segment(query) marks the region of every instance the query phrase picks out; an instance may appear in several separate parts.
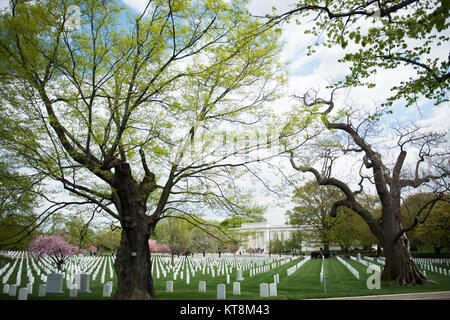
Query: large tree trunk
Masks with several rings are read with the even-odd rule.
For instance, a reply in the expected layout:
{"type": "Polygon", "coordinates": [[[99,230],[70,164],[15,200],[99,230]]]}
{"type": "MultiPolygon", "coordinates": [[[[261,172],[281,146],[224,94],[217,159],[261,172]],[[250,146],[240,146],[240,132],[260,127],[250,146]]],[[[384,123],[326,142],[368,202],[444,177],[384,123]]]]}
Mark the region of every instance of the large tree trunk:
{"type": "Polygon", "coordinates": [[[146,300],[156,298],[153,283],[153,279],[151,273],[151,260],[150,251],[148,247],[148,233],[141,230],[133,233],[123,230],[120,245],[115,264],[115,268],[118,280],[117,289],[114,298],[122,300],[146,300]]]}
{"type": "Polygon", "coordinates": [[[397,218],[393,212],[388,213],[383,215],[385,221],[383,223],[383,240],[379,239],[383,246],[385,254],[385,265],[380,280],[390,282],[397,285],[412,285],[432,283],[419,269],[412,259],[410,251],[409,241],[405,233],[398,235],[402,229],[401,221],[397,218]]]}
{"type": "Polygon", "coordinates": [[[408,241],[405,236],[401,236],[397,241],[386,244],[384,248],[385,252],[385,266],[382,273],[381,278],[383,281],[387,281],[399,285],[411,285],[432,283],[434,282],[428,279],[423,275],[412,259],[407,242],[408,241]]]}
{"type": "Polygon", "coordinates": [[[151,258],[148,240],[154,229],[155,225],[146,214],[146,206],[139,192],[139,186],[133,178],[128,164],[122,164],[121,166],[117,166],[115,176],[117,194],[120,200],[120,210],[122,230],[121,240],[114,266],[115,268],[118,280],[116,294],[113,298],[123,300],[144,300],[156,298],[151,271],[151,258]]]}

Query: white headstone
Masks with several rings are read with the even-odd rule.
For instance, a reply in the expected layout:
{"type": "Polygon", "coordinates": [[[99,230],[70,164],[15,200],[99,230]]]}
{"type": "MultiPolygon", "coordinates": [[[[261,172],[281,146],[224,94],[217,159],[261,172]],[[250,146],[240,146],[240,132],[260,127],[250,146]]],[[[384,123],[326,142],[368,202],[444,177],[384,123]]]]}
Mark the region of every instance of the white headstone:
{"type": "Polygon", "coordinates": [[[28,289],[26,288],[21,288],[19,289],[18,300],[27,300],[28,293],[28,289]]]}
{"type": "Polygon", "coordinates": [[[226,299],[226,285],[224,284],[218,284],[217,287],[217,298],[218,300],[222,300],[226,299]]]}
{"type": "Polygon", "coordinates": [[[240,295],[240,282],[234,282],[233,285],[233,295],[240,295]]]}
{"type": "Polygon", "coordinates": [[[228,273],[226,276],[226,283],[229,284],[230,282],[230,276],[228,273]]]}
{"type": "Polygon", "coordinates": [[[173,292],[173,281],[166,281],[166,292],[173,292]]]}
{"type": "Polygon", "coordinates": [[[81,274],[75,274],[74,277],[74,283],[76,287],[76,289],[80,289],[81,285],[81,274]]]}
{"type": "Polygon", "coordinates": [[[77,297],[77,295],[78,291],[76,287],[72,288],[69,290],[69,296],[72,297],[77,297]]]}
{"type": "Polygon", "coordinates": [[[4,284],[3,289],[3,294],[9,294],[9,284],[4,284]]]}
{"type": "Polygon", "coordinates": [[[237,276],[236,280],[239,281],[245,280],[244,279],[242,275],[242,269],[238,269],[237,272],[237,276]]]}
{"type": "Polygon", "coordinates": [[[15,296],[17,292],[16,293],[17,289],[17,288],[15,284],[11,284],[9,287],[9,296],[15,296]]]}
{"type": "Polygon", "coordinates": [[[199,292],[206,292],[206,282],[204,281],[200,281],[199,284],[198,288],[199,292]]]}
{"type": "Polygon", "coordinates": [[[269,295],[271,296],[275,296],[276,298],[277,294],[277,285],[274,281],[274,283],[270,283],[269,286],[269,295]]]}
{"type": "Polygon", "coordinates": [[[55,273],[47,274],[46,293],[64,293],[62,289],[63,289],[63,274],[55,273]]]}
{"type": "Polygon", "coordinates": [[[108,282],[103,285],[103,297],[110,297],[111,295],[112,290],[112,286],[110,282],[108,282]]]}
{"type": "Polygon", "coordinates": [[[38,293],[38,297],[44,297],[46,294],[46,284],[40,284],[39,286],[38,293]]]}
{"type": "Polygon", "coordinates": [[[33,289],[33,285],[32,283],[28,283],[27,286],[27,290],[28,294],[32,294],[33,289]]]}
{"type": "Polygon", "coordinates": [[[265,297],[269,297],[269,285],[266,283],[261,283],[260,286],[260,297],[264,298],[265,297]]]}
{"type": "Polygon", "coordinates": [[[91,291],[89,287],[90,283],[90,275],[88,274],[79,274],[79,286],[77,283],[78,293],[91,293],[91,291]]]}

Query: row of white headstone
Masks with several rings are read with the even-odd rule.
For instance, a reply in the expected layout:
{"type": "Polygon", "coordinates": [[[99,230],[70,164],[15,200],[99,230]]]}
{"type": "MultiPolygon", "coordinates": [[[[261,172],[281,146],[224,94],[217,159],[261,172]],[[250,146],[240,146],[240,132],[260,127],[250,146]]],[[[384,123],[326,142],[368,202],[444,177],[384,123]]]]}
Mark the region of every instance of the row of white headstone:
{"type": "Polygon", "coordinates": [[[156,279],[165,278],[169,278],[174,281],[178,279],[186,279],[186,283],[189,283],[191,278],[196,276],[198,273],[210,275],[211,277],[222,276],[226,276],[228,285],[230,275],[236,270],[241,270],[241,277],[242,275],[242,271],[247,270],[250,277],[254,276],[261,273],[270,271],[272,269],[280,266],[292,260],[293,257],[277,259],[271,258],[267,259],[261,258],[254,258],[250,259],[246,258],[228,259],[218,259],[214,260],[206,259],[197,259],[189,257],[176,260],[174,267],[170,263],[170,258],[160,257],[157,256],[152,258],[152,272],[156,279]]]}
{"type": "MultiPolygon", "coordinates": [[[[413,258],[413,260],[425,274],[426,276],[426,271],[435,272],[433,273],[438,273],[445,276],[450,276],[450,269],[447,269],[440,266],[435,266],[434,264],[448,265],[448,259],[442,259],[436,258],[438,259],[428,258],[413,258]]],[[[351,256],[351,259],[360,263],[368,267],[370,266],[375,270],[381,272],[381,266],[373,264],[366,261],[364,259],[372,261],[375,261],[381,265],[385,265],[385,260],[382,258],[377,258],[377,259],[370,257],[365,256],[363,260],[359,255],[358,258],[351,256]]]]}
{"type": "Polygon", "coordinates": [[[375,257],[363,256],[364,260],[368,260],[374,262],[375,262],[384,266],[385,265],[385,261],[383,257],[373,258],[375,257]]]}
{"type": "Polygon", "coordinates": [[[309,256],[305,257],[305,258],[295,265],[287,269],[287,276],[289,276],[293,274],[295,272],[308,261],[312,258],[309,256]]]}
{"type": "MultiPolygon", "coordinates": [[[[265,297],[273,296],[277,296],[277,284],[279,281],[279,276],[277,273],[274,277],[274,282],[269,284],[265,283],[260,283],[260,297],[264,298],[265,297]]],[[[217,284],[217,299],[220,300],[226,299],[226,284],[217,284]]],[[[236,281],[233,284],[233,295],[241,295],[241,286],[240,282],[236,281]]],[[[206,281],[199,281],[198,286],[198,292],[202,293],[206,292],[206,281]]],[[[174,285],[173,281],[166,281],[166,292],[172,293],[174,289],[174,285]]]]}
{"type": "MultiPolygon", "coordinates": [[[[71,275],[78,273],[91,273],[94,281],[102,266],[103,266],[101,278],[101,283],[105,282],[106,271],[109,266],[109,278],[113,278],[113,264],[114,258],[110,257],[80,257],[79,256],[70,258],[66,263],[66,265],[63,269],[66,279],[71,275]],[[88,263],[80,263],[84,260],[89,260],[88,263]],[[78,260],[75,262],[72,260],[74,259],[78,260]]],[[[45,282],[45,274],[58,272],[56,266],[45,257],[35,259],[31,256],[26,256],[25,252],[20,261],[17,276],[19,280],[21,276],[21,266],[25,257],[27,272],[27,276],[35,278],[32,274],[33,268],[36,275],[41,276],[41,280],[45,282]]],[[[16,258],[15,263],[9,267],[9,263],[2,268],[0,272],[0,275],[9,268],[4,277],[3,278],[3,283],[7,283],[12,272],[14,271],[19,260],[16,258]]]]}
{"type": "MultiPolygon", "coordinates": [[[[112,266],[114,258],[110,257],[88,257],[76,256],[69,259],[67,265],[64,269],[67,273],[55,273],[56,268],[48,257],[36,258],[27,254],[27,252],[1,252],[5,255],[16,260],[12,265],[9,263],[2,267],[0,271],[0,276],[5,273],[2,280],[3,284],[3,293],[7,294],[11,296],[16,296],[19,292],[19,300],[26,300],[25,292],[32,295],[34,281],[35,283],[34,275],[40,276],[42,282],[39,286],[38,296],[43,296],[47,293],[63,293],[63,280],[65,277],[67,287],[72,298],[79,293],[90,293],[89,286],[89,279],[92,275],[88,273],[75,273],[85,270],[94,272],[92,276],[94,280],[102,265],[101,283],[105,283],[105,274],[108,267],[110,279],[113,279],[113,270],[112,266]],[[20,288],[23,264],[25,265],[28,281],[25,288],[20,288]],[[11,284],[10,277],[15,270],[17,274],[15,283],[11,284]],[[79,264],[83,260],[88,262],[79,264]]],[[[104,297],[110,297],[112,290],[112,281],[108,281],[104,286],[104,297]]]]}
{"type": "Polygon", "coordinates": [[[170,258],[153,257],[154,264],[153,271],[159,272],[162,269],[168,271],[178,271],[182,268],[189,268],[196,271],[209,274],[214,270],[214,275],[220,275],[226,273],[232,273],[234,269],[239,269],[246,270],[255,269],[256,274],[258,267],[261,268],[268,265],[268,264],[278,265],[288,262],[292,258],[284,258],[280,260],[271,258],[272,259],[250,259],[246,258],[228,259],[225,258],[213,260],[209,259],[189,258],[176,259],[175,267],[170,265],[170,258]]]}
{"type": "MultiPolygon", "coordinates": [[[[437,266],[434,264],[445,265],[449,266],[450,259],[438,258],[413,258],[413,262],[418,265],[420,269],[426,272],[427,271],[438,273],[445,276],[450,276],[450,269],[447,269],[441,266],[437,266]]],[[[367,260],[375,261],[381,265],[385,265],[385,261],[383,257],[376,258],[370,257],[365,256],[364,259],[367,260]]],[[[358,261],[360,262],[364,264],[364,262],[358,261]]]]}
{"type": "Polygon", "coordinates": [[[350,256],[350,259],[364,265],[364,266],[369,267],[376,271],[381,272],[381,267],[377,264],[372,263],[365,260],[360,257],[360,255],[359,254],[357,258],[352,256],[350,256]]]}
{"type": "MultiPolygon", "coordinates": [[[[265,283],[260,283],[260,297],[277,296],[277,285],[279,282],[279,273],[273,275],[274,282],[269,284],[265,283]]],[[[236,278],[237,281],[233,282],[233,295],[240,295],[240,281],[244,280],[241,269],[237,269],[237,273],[236,278]]],[[[217,300],[226,299],[226,284],[217,284],[217,300]]],[[[173,292],[174,288],[174,281],[170,280],[166,282],[166,292],[173,292]]],[[[206,292],[206,281],[199,281],[198,286],[198,290],[201,294],[201,292],[206,292]]],[[[261,269],[261,272],[266,272],[271,269],[276,267],[276,264],[272,264],[266,266],[261,269]]],[[[302,266],[306,262],[311,258],[309,257],[299,262],[299,263],[294,266],[296,270],[302,266]]],[[[229,282],[230,278],[228,273],[227,276],[227,284],[231,283],[229,282]]]]}
{"type": "Polygon", "coordinates": [[[441,274],[442,275],[446,276],[450,276],[450,270],[440,267],[434,266],[431,264],[424,264],[416,263],[419,265],[420,269],[424,271],[428,271],[441,274]]]}
{"type": "MultiPolygon", "coordinates": [[[[43,297],[47,294],[63,294],[63,274],[48,274],[48,281],[44,284],[39,284],[38,297],[43,297]]],[[[76,285],[69,288],[69,297],[77,297],[78,293],[91,293],[91,290],[89,290],[89,281],[90,275],[86,274],[76,274],[80,280],[80,286],[76,285]]],[[[18,293],[18,300],[27,300],[28,294],[32,294],[32,290],[33,288],[31,283],[29,283],[26,288],[19,288],[18,293]]],[[[17,286],[14,284],[10,285],[8,284],[4,284],[3,289],[3,293],[12,296],[17,296],[17,286]]],[[[112,281],[109,281],[103,285],[103,297],[110,297],[112,292],[112,281]]]]}
{"type": "Polygon", "coordinates": [[[338,256],[337,255],[337,260],[341,262],[359,281],[359,272],[352,266],[347,262],[338,256]]]}
{"type": "Polygon", "coordinates": [[[428,258],[413,258],[413,260],[419,267],[419,268],[425,272],[428,271],[441,274],[442,275],[446,276],[450,276],[450,269],[443,267],[444,265],[449,266],[449,263],[450,259],[428,258]],[[438,266],[436,265],[434,264],[438,264],[438,266]]]}
{"type": "Polygon", "coordinates": [[[413,260],[415,263],[428,264],[432,264],[445,265],[448,267],[450,267],[450,259],[448,258],[413,258],[413,260]]]}

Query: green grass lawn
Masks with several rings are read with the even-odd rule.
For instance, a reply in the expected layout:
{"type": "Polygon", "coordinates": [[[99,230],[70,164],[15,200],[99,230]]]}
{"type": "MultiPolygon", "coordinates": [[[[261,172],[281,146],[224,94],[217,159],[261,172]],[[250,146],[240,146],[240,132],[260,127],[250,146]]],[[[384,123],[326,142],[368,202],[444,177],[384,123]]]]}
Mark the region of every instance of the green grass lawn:
{"type": "MultiPolygon", "coordinates": [[[[428,277],[439,283],[423,286],[414,286],[398,287],[382,281],[380,289],[369,290],[366,285],[366,280],[371,275],[366,273],[367,268],[361,264],[351,260],[345,260],[350,264],[360,273],[360,280],[356,279],[345,266],[336,259],[325,259],[326,295],[324,291],[324,286],[320,281],[321,259],[314,259],[307,262],[288,278],[286,270],[300,261],[298,259],[250,278],[248,269],[242,273],[245,279],[241,283],[241,296],[233,295],[233,283],[237,277],[234,271],[230,276],[230,284],[226,284],[226,298],[236,300],[244,299],[249,300],[261,299],[259,295],[259,283],[273,283],[273,275],[278,273],[280,281],[277,287],[278,297],[265,298],[283,300],[337,297],[422,292],[441,291],[450,290],[450,276],[442,276],[436,273],[427,272],[428,277]]],[[[226,275],[217,276],[213,278],[207,274],[203,275],[201,271],[197,271],[195,277],[190,277],[190,284],[186,284],[186,279],[177,279],[174,283],[174,293],[165,292],[166,281],[173,279],[172,273],[168,273],[167,277],[158,279],[154,278],[155,288],[158,298],[164,300],[215,300],[217,284],[226,283],[226,275]],[[207,289],[205,293],[198,292],[198,284],[201,280],[206,281],[207,289]]],[[[111,299],[102,297],[102,290],[103,286],[100,282],[101,271],[95,280],[90,280],[91,294],[78,294],[78,298],[70,298],[68,290],[64,281],[64,294],[49,294],[45,297],[37,297],[40,280],[37,276],[33,289],[33,294],[28,296],[28,300],[58,300],[62,299],[67,300],[96,300],[111,299]]],[[[113,295],[117,285],[116,275],[111,280],[107,269],[105,281],[113,281],[113,295]]],[[[11,297],[0,292],[0,299],[16,300],[18,297],[11,297]]],[[[22,268],[22,288],[27,280],[25,268],[22,268]]],[[[9,283],[15,282],[17,266],[15,272],[11,275],[9,283]]]]}

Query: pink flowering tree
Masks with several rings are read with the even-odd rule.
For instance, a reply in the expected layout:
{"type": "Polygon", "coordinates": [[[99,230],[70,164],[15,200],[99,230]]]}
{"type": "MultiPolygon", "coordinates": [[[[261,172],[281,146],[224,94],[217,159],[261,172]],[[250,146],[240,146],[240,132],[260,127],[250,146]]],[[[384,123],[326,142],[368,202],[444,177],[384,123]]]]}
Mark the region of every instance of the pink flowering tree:
{"type": "Polygon", "coordinates": [[[239,246],[233,244],[228,247],[229,251],[229,252],[234,254],[234,257],[236,257],[236,252],[238,251],[239,247],[239,246]]]}
{"type": "Polygon", "coordinates": [[[149,247],[151,252],[158,252],[162,253],[165,252],[170,253],[171,251],[171,249],[169,245],[165,244],[158,244],[156,240],[148,240],[149,247]]]}
{"type": "Polygon", "coordinates": [[[234,254],[238,251],[239,247],[236,245],[230,245],[228,249],[229,249],[229,252],[234,254]]]}
{"type": "Polygon", "coordinates": [[[151,252],[157,252],[158,250],[158,244],[156,240],[148,240],[149,248],[151,252]]]}
{"type": "Polygon", "coordinates": [[[67,259],[79,251],[78,247],[67,242],[63,237],[51,235],[47,236],[43,235],[38,237],[35,241],[30,244],[29,248],[29,252],[34,255],[41,257],[47,255],[56,264],[59,271],[62,271],[62,266],[67,259]]]}

